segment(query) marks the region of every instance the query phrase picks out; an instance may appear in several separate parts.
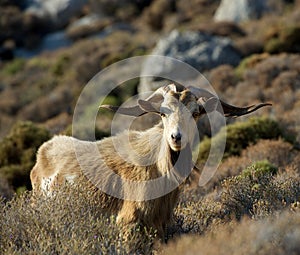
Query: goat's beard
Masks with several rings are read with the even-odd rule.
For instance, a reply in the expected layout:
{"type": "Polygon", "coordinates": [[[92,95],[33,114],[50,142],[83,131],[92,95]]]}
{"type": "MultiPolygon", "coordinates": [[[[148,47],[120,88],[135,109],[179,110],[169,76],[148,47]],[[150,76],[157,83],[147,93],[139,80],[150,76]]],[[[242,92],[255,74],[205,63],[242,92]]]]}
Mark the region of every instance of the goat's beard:
{"type": "Polygon", "coordinates": [[[180,150],[178,151],[174,151],[170,146],[171,161],[173,168],[175,172],[175,175],[181,179],[183,179],[187,178],[190,173],[192,166],[192,152],[191,147],[189,143],[188,143],[180,150]]]}

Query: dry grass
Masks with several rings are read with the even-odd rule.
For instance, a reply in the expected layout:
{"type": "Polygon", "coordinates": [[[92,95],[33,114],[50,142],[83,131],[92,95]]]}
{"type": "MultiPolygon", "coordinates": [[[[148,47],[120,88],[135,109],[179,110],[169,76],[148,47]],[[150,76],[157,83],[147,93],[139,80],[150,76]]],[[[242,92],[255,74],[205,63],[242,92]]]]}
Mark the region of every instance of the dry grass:
{"type": "Polygon", "coordinates": [[[201,187],[186,189],[181,197],[181,202],[175,212],[176,228],[180,230],[179,233],[193,233],[202,234],[209,230],[217,225],[223,224],[229,222],[233,219],[240,219],[245,216],[252,218],[264,218],[293,205],[294,203],[299,202],[300,196],[300,177],[298,173],[294,171],[281,171],[277,174],[278,168],[266,161],[259,161],[250,165],[242,171],[239,175],[226,178],[218,183],[218,189],[204,191],[201,187]]]}
{"type": "Polygon", "coordinates": [[[253,144],[249,146],[242,151],[240,156],[232,156],[222,161],[215,174],[208,184],[205,185],[206,192],[211,191],[220,185],[221,181],[228,177],[237,175],[241,173],[243,169],[250,165],[254,162],[258,161],[267,160],[272,164],[281,169],[299,169],[299,152],[293,148],[292,144],[289,143],[280,139],[278,140],[259,140],[257,144],[253,144]]]}
{"type": "Polygon", "coordinates": [[[122,227],[116,225],[115,221],[115,217],[107,215],[101,208],[102,202],[94,191],[89,190],[82,185],[74,186],[67,185],[49,197],[32,197],[31,192],[27,192],[9,202],[5,205],[2,205],[0,211],[1,215],[0,234],[0,251],[6,254],[39,254],[126,254],[136,252],[151,251],[155,234],[153,231],[144,229],[136,225],[132,225],[132,231],[125,243],[122,234],[122,227]]]}
{"type": "Polygon", "coordinates": [[[280,255],[287,254],[285,255],[299,254],[300,248],[300,242],[299,244],[300,234],[299,230],[300,226],[300,213],[298,209],[297,212],[288,212],[280,213],[278,216],[272,217],[262,220],[255,221],[245,218],[240,222],[235,222],[217,227],[207,235],[200,237],[195,235],[193,236],[185,236],[175,242],[171,242],[160,254],[169,255],[173,254],[192,255],[196,254],[199,255],[211,255],[230,254],[234,255],[247,254],[252,255],[256,254],[265,255],[269,254],[280,255]]]}

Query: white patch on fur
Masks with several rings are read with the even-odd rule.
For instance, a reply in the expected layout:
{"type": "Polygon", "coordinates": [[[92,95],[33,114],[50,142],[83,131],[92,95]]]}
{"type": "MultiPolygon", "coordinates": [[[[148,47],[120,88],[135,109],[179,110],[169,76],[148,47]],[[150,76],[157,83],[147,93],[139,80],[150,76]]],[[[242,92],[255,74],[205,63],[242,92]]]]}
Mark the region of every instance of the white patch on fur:
{"type": "Polygon", "coordinates": [[[47,194],[51,193],[50,192],[50,189],[52,185],[52,184],[55,179],[57,175],[57,173],[54,174],[46,178],[43,178],[41,184],[41,189],[47,194]]]}
{"type": "Polygon", "coordinates": [[[75,179],[77,178],[77,175],[75,174],[71,175],[66,175],[65,178],[69,183],[73,184],[75,179]]]}

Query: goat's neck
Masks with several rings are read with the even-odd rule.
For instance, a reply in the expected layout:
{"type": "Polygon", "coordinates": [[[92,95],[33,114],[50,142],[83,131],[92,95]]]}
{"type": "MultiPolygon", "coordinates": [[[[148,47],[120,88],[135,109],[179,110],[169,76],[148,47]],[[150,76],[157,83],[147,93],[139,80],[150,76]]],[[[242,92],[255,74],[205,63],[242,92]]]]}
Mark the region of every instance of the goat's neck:
{"type": "Polygon", "coordinates": [[[178,160],[178,159],[180,155],[180,151],[173,151],[169,146],[170,152],[169,151],[170,155],[171,161],[172,166],[174,166],[178,160]]]}
{"type": "Polygon", "coordinates": [[[158,155],[158,160],[157,162],[159,171],[164,175],[165,174],[172,175],[180,182],[187,177],[191,170],[192,166],[192,153],[191,148],[189,144],[187,144],[185,148],[180,151],[175,151],[171,149],[166,140],[162,137],[161,142],[160,151],[158,155]]]}
{"type": "Polygon", "coordinates": [[[171,161],[171,163],[175,172],[178,178],[182,179],[181,181],[187,177],[190,173],[192,166],[192,152],[191,148],[189,144],[187,144],[185,148],[178,152],[173,151],[170,147],[171,161]]]}

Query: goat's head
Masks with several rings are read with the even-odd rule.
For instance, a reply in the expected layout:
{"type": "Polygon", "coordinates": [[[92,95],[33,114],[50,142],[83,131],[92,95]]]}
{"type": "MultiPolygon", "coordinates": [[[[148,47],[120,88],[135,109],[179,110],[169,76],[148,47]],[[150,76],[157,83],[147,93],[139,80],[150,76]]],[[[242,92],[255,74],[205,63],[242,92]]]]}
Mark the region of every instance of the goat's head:
{"type": "Polygon", "coordinates": [[[138,100],[138,105],[126,108],[107,105],[103,105],[100,107],[116,111],[121,114],[133,116],[140,116],[150,112],[160,114],[164,128],[164,136],[172,150],[179,151],[184,148],[188,143],[192,141],[195,133],[196,123],[201,116],[205,114],[216,110],[228,117],[229,116],[236,117],[250,113],[262,107],[270,104],[265,103],[246,107],[236,107],[219,100],[211,93],[203,89],[193,87],[189,87],[179,92],[177,90],[175,84],[171,84],[158,89],[150,96],[145,100],[138,100]]]}

